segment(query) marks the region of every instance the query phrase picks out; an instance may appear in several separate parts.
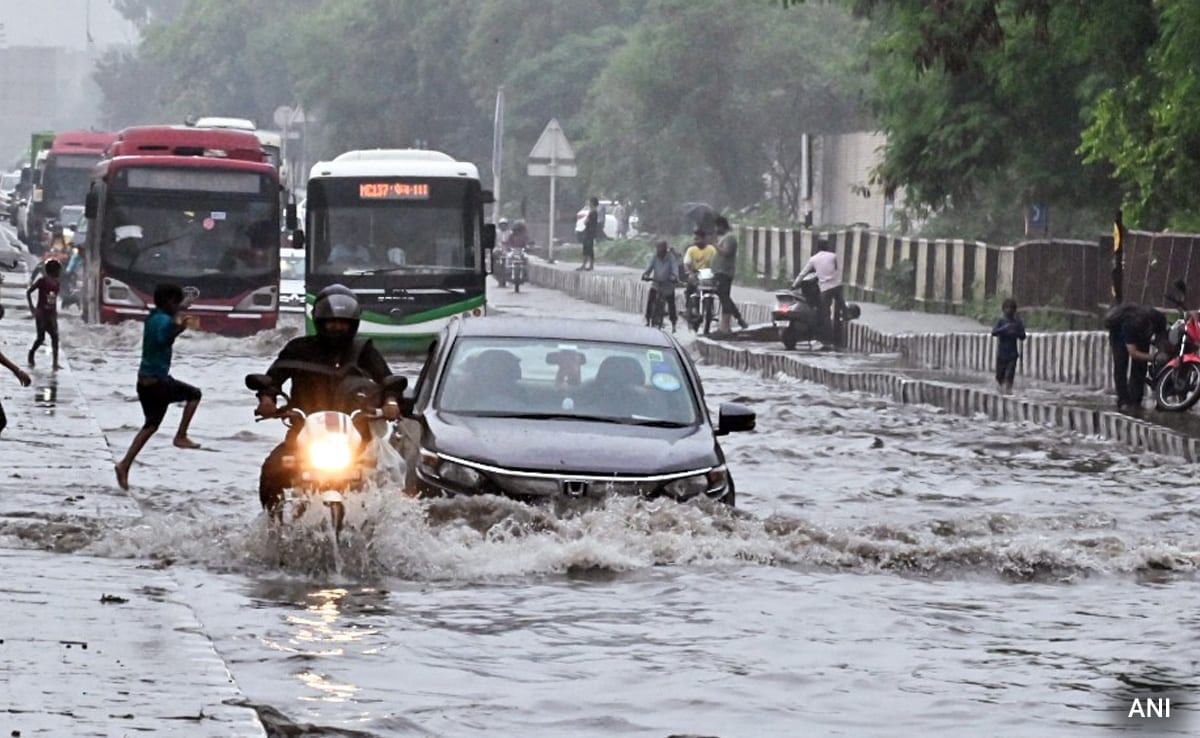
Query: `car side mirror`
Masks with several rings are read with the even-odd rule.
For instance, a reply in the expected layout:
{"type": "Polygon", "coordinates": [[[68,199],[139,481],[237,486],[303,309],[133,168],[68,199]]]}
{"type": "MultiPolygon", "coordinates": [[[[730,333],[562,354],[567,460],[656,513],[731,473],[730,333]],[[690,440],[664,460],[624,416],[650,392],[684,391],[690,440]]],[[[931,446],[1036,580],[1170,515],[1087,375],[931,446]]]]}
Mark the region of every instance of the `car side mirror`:
{"type": "Polygon", "coordinates": [[[295,249],[306,250],[307,244],[305,234],[303,230],[297,229],[292,231],[292,244],[295,249]]]}
{"type": "Polygon", "coordinates": [[[488,223],[490,224],[484,224],[482,234],[482,245],[485,250],[493,250],[496,244],[496,225],[488,223]]]}
{"type": "Polygon", "coordinates": [[[720,406],[718,424],[715,434],[721,436],[736,432],[750,431],[756,428],[756,415],[754,411],[742,405],[733,403],[725,403],[720,406]]]}
{"type": "Polygon", "coordinates": [[[414,387],[405,387],[401,395],[400,404],[402,415],[407,416],[411,415],[416,402],[416,391],[414,387]]]}
{"type": "Polygon", "coordinates": [[[84,217],[88,219],[93,219],[96,217],[98,208],[98,197],[94,191],[89,191],[85,198],[85,204],[84,217]]]}

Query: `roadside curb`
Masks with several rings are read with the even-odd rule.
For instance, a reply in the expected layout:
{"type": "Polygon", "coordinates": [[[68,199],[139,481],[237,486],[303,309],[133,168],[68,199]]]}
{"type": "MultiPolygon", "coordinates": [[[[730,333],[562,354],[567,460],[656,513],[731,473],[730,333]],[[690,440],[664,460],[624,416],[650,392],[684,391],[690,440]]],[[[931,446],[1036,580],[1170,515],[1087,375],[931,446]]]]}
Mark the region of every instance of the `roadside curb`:
{"type": "Polygon", "coordinates": [[[1117,442],[1133,449],[1184,458],[1189,461],[1200,461],[1200,440],[1121,413],[1041,402],[953,383],[908,378],[894,373],[879,371],[840,371],[807,363],[798,356],[733,347],[698,336],[695,343],[698,354],[706,362],[771,378],[780,374],[825,385],[839,391],[864,392],[888,397],[900,403],[932,405],[954,414],[969,417],[980,413],[992,420],[1006,422],[1026,422],[1117,442]]]}

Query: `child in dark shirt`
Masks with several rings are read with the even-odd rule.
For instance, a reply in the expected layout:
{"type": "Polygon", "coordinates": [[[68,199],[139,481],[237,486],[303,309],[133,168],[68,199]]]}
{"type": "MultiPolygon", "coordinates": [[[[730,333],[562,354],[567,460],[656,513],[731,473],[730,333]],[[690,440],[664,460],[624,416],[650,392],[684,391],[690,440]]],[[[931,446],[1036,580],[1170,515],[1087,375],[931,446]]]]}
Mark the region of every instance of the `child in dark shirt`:
{"type": "MultiPolygon", "coordinates": [[[[22,386],[26,387],[31,384],[31,380],[30,376],[0,352],[0,364],[13,373],[22,386]]],[[[2,403],[0,405],[0,433],[6,428],[7,420],[2,403]]],[[[4,315],[4,308],[0,304],[0,320],[4,315]]]]}
{"type": "Polygon", "coordinates": [[[44,274],[34,281],[27,290],[27,302],[35,320],[37,335],[34,343],[28,353],[28,366],[34,367],[36,351],[43,345],[46,335],[50,335],[53,360],[53,367],[56,371],[61,368],[59,362],[59,340],[57,314],[57,300],[60,288],[59,278],[62,268],[61,263],[53,259],[46,262],[44,274]],[[36,291],[38,295],[36,307],[32,300],[32,294],[36,291]]]}
{"type": "Polygon", "coordinates": [[[1003,394],[1011,394],[1017,364],[1020,357],[1018,342],[1026,340],[1026,332],[1022,319],[1016,314],[1017,304],[1013,298],[1007,298],[1002,305],[1003,315],[997,322],[991,334],[997,338],[996,367],[996,379],[1003,394]]]}

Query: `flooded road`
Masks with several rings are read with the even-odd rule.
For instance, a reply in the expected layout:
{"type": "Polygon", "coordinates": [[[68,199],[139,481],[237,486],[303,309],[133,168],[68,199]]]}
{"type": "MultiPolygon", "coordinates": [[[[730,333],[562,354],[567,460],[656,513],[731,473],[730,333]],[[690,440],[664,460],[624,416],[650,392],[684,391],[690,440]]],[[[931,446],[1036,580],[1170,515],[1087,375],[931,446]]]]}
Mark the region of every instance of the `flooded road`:
{"type": "MultiPolygon", "coordinates": [[[[353,542],[341,574],[331,574],[319,541],[272,542],[261,520],[255,484],[259,462],[283,434],[277,423],[255,423],[242,375],[264,368],[299,323],[247,341],[186,335],[177,342],[174,374],[206,392],[192,432],[206,449],[184,453],[170,446],[165,431],[152,440],[130,476],[144,518],[91,525],[70,548],[78,554],[155,559],[175,578],[245,696],[286,735],[760,736],[912,734],[948,730],[960,735],[1090,735],[1136,726],[1124,718],[1133,695],[1175,696],[1174,734],[1190,734],[1184,702],[1195,697],[1200,621],[1200,514],[1195,503],[1197,467],[1035,427],[997,424],[796,382],[760,379],[717,367],[702,367],[710,408],[735,399],[757,410],[759,431],[722,439],[738,489],[738,512],[626,500],[565,517],[499,500],[417,502],[381,493],[371,533],[353,542]]],[[[142,419],[132,388],[141,326],[88,327],[66,320],[62,334],[74,374],[115,455],[123,452],[142,419]]],[[[526,292],[492,295],[507,313],[638,319],[530,287],[526,292]]],[[[0,544],[41,546],[31,518],[25,531],[0,530],[0,544]]],[[[398,361],[393,366],[414,377],[417,365],[398,361]]]]}

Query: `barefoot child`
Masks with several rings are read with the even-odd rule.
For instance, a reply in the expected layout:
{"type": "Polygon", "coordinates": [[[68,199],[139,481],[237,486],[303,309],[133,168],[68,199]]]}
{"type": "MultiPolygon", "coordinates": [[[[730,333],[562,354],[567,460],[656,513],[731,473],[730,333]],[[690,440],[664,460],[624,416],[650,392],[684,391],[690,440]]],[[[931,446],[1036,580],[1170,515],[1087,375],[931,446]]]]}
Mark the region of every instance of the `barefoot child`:
{"type": "Polygon", "coordinates": [[[1018,342],[1026,340],[1026,331],[1022,320],[1017,314],[1017,302],[1009,297],[1002,304],[1003,315],[997,322],[991,334],[997,338],[996,369],[996,378],[1002,394],[1011,394],[1017,364],[1020,357],[1018,342]]]}
{"type": "Polygon", "coordinates": [[[191,300],[184,297],[182,289],[175,284],[159,284],[154,293],[155,307],[145,320],[142,357],[137,380],[137,394],[145,416],[144,426],[137,433],[124,457],[115,467],[118,484],[123,489],[128,489],[128,475],[133,461],[160,425],[170,404],[180,402],[186,403],[180,425],[174,438],[174,446],[181,448],[200,448],[198,444],[188,438],[187,431],[201,398],[201,390],[169,376],[173,342],[186,327],[184,319],[179,313],[190,305],[191,300]]]}
{"type": "MultiPolygon", "coordinates": [[[[0,352],[0,364],[12,372],[22,386],[27,387],[31,384],[31,379],[29,375],[17,366],[0,352]]],[[[0,432],[3,432],[7,424],[7,418],[2,404],[0,404],[0,432]]],[[[0,304],[0,319],[2,319],[4,314],[4,308],[0,304]]]]}
{"type": "Polygon", "coordinates": [[[28,353],[28,366],[34,367],[36,351],[43,345],[46,335],[50,335],[54,370],[59,370],[59,339],[57,313],[57,301],[60,289],[59,277],[62,269],[61,263],[52,259],[46,262],[44,274],[30,284],[26,295],[29,308],[34,317],[37,334],[35,341],[28,353]],[[38,295],[36,306],[32,300],[32,294],[35,290],[38,295]]]}

